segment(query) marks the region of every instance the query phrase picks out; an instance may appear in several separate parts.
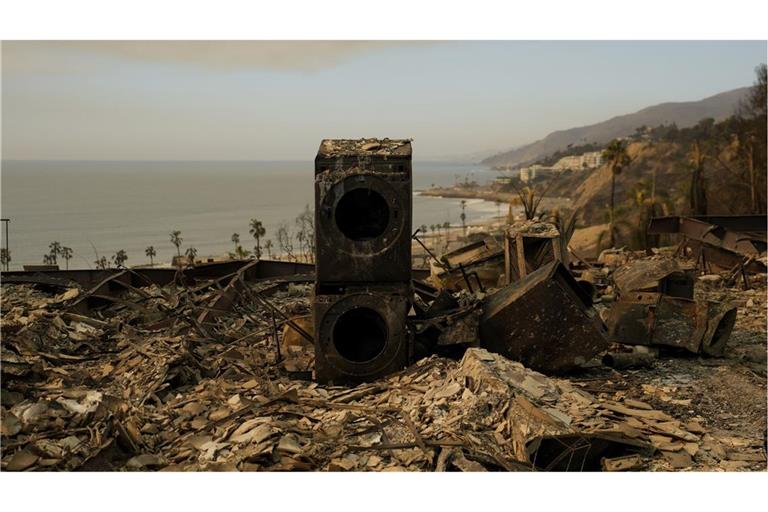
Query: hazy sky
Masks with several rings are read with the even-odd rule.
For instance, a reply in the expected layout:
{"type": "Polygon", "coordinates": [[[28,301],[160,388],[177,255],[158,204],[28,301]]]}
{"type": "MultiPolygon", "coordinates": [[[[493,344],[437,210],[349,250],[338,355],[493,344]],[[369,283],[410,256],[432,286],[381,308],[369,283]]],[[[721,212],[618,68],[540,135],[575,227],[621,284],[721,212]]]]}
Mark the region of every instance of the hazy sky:
{"type": "Polygon", "coordinates": [[[437,159],[508,148],[535,140],[554,130],[589,124],[661,102],[695,100],[752,83],[755,65],[766,61],[766,42],[213,42],[3,42],[2,47],[2,150],[4,159],[236,159],[312,159],[321,138],[376,136],[412,137],[416,159],[437,159]]]}

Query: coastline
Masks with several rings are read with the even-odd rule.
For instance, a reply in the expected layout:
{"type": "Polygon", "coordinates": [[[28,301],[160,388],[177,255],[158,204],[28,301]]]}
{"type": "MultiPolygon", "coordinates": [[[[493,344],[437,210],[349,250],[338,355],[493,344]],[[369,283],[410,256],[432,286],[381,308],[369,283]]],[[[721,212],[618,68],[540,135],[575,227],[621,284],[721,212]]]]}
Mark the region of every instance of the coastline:
{"type": "Polygon", "coordinates": [[[420,195],[434,197],[458,199],[480,199],[491,202],[498,202],[507,203],[512,202],[517,199],[517,195],[513,193],[500,192],[480,187],[433,187],[435,188],[426,189],[419,192],[420,195]]]}
{"type": "MultiPolygon", "coordinates": [[[[518,209],[521,207],[518,195],[516,193],[502,192],[492,190],[486,187],[435,187],[417,192],[423,196],[453,199],[478,199],[493,203],[512,204],[514,208],[518,209]]],[[[570,209],[572,206],[572,198],[557,196],[555,197],[544,197],[541,203],[541,207],[545,209],[561,208],[570,209]]]]}

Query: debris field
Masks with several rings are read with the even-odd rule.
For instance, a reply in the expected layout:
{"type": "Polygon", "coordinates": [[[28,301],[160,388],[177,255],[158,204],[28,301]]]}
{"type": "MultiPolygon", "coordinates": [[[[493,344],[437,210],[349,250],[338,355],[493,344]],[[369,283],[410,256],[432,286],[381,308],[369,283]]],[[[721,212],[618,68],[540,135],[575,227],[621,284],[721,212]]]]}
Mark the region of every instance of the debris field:
{"type": "MultiPolygon", "coordinates": [[[[251,280],[240,271],[215,278],[121,286],[107,294],[104,283],[92,288],[40,278],[21,285],[5,282],[2,287],[2,470],[9,471],[297,471],[561,471],[684,470],[721,471],[766,470],[766,274],[694,273],[692,301],[714,301],[736,307],[735,322],[721,353],[715,355],[652,343],[632,345],[610,341],[597,355],[564,373],[542,374],[467,337],[478,330],[478,315],[467,315],[494,290],[450,291],[459,311],[474,322],[468,327],[460,321],[440,324],[448,345],[433,346],[402,371],[355,386],[320,385],[312,380],[314,346],[297,332],[311,330],[312,281],[292,274],[251,280]],[[464,330],[451,337],[451,327],[464,330]]],[[[579,273],[594,286],[594,309],[602,319],[628,294],[611,279],[616,268],[630,261],[655,259],[625,251],[614,254],[614,261],[579,273]]],[[[426,333],[429,314],[415,320],[426,333]]]]}

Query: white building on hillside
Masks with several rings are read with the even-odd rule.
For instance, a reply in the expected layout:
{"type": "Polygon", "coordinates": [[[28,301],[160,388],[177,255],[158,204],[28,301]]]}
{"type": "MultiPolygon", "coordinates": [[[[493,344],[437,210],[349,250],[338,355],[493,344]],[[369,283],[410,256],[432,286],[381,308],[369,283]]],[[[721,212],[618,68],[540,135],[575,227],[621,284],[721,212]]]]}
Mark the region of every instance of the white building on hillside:
{"type": "Polygon", "coordinates": [[[551,167],[555,171],[561,171],[571,170],[575,171],[599,167],[602,163],[602,153],[598,151],[596,152],[590,152],[579,155],[574,155],[563,157],[551,167]]]}

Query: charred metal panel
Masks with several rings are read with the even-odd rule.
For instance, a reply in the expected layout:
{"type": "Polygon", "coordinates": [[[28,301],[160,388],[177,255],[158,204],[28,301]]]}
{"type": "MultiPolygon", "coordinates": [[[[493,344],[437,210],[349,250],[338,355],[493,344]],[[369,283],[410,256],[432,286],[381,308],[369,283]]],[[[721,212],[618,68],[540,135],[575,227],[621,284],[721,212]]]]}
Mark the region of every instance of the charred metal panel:
{"type": "Polygon", "coordinates": [[[482,347],[522,363],[529,368],[546,373],[563,373],[578,367],[607,347],[605,328],[592,306],[590,297],[586,295],[565,267],[560,262],[552,262],[490,296],[486,303],[480,325],[480,339],[482,347]]]}
{"type": "Polygon", "coordinates": [[[354,140],[326,140],[322,142],[315,161],[316,270],[319,282],[408,282],[411,278],[411,225],[412,211],[411,146],[408,140],[370,139],[354,140]]]}
{"type": "Polygon", "coordinates": [[[612,341],[629,345],[655,345],[681,348],[694,353],[703,353],[714,356],[722,355],[736,319],[736,308],[730,305],[711,301],[696,301],[653,293],[646,293],[628,300],[623,300],[613,304],[607,314],[608,337],[612,341]]]}
{"type": "Polygon", "coordinates": [[[659,292],[672,296],[693,299],[694,287],[694,277],[691,269],[685,268],[676,260],[669,258],[663,259],[646,259],[633,261],[616,270],[613,275],[613,279],[619,291],[622,296],[630,296],[635,292],[659,292]]]}
{"type": "Polygon", "coordinates": [[[410,286],[383,286],[346,287],[341,294],[316,294],[313,301],[313,316],[315,328],[315,371],[317,382],[337,384],[369,381],[404,368],[409,361],[411,343],[405,324],[406,316],[410,307],[410,286]]]}
{"type": "Polygon", "coordinates": [[[707,301],[707,325],[702,342],[701,351],[706,354],[715,357],[720,357],[724,354],[726,345],[735,325],[737,313],[737,308],[729,304],[711,301],[707,301]]]}
{"type": "Polygon", "coordinates": [[[733,252],[746,257],[757,258],[766,251],[766,242],[765,227],[761,230],[753,231],[758,223],[749,216],[749,220],[741,220],[736,217],[732,217],[728,221],[721,217],[703,217],[708,219],[719,220],[730,226],[747,228],[751,230],[742,232],[722,225],[688,217],[664,217],[651,219],[647,232],[650,234],[679,233],[690,239],[703,243],[712,247],[733,252]]]}
{"type": "MultiPolygon", "coordinates": [[[[692,216],[688,218],[697,220],[712,225],[717,225],[729,230],[742,233],[753,233],[757,236],[758,233],[762,233],[763,239],[768,231],[768,218],[764,215],[713,215],[709,216],[692,216]]],[[[680,233],[681,217],[658,217],[651,219],[647,233],[653,234],[670,233],[680,233]]]]}
{"type": "MultiPolygon", "coordinates": [[[[122,269],[76,269],[71,270],[58,270],[31,272],[27,271],[2,272],[2,281],[9,283],[44,283],[49,278],[75,283],[84,288],[90,288],[111,277],[125,273],[122,269]]],[[[260,259],[255,267],[246,276],[246,280],[253,280],[300,275],[306,275],[314,273],[314,264],[260,259]]],[[[184,268],[180,273],[189,281],[216,279],[233,275],[243,267],[251,264],[254,260],[231,260],[201,264],[184,268]]],[[[151,283],[160,286],[164,286],[174,281],[180,270],[170,267],[134,267],[129,274],[121,279],[136,287],[146,286],[151,283]]]]}

